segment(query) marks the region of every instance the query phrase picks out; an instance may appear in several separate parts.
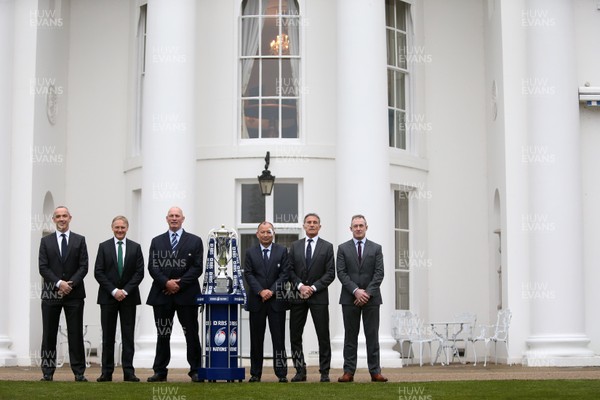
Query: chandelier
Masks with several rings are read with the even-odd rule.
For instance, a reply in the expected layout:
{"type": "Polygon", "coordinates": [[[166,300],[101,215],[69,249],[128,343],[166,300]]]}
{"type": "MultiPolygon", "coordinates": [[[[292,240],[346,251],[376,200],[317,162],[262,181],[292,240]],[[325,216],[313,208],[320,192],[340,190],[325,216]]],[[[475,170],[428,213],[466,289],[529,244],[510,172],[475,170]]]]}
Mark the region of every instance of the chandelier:
{"type": "Polygon", "coordinates": [[[272,40],[270,44],[271,52],[272,55],[279,55],[280,53],[280,48],[281,50],[281,54],[289,54],[289,38],[287,34],[283,34],[281,35],[277,35],[275,40],[272,40]]]}

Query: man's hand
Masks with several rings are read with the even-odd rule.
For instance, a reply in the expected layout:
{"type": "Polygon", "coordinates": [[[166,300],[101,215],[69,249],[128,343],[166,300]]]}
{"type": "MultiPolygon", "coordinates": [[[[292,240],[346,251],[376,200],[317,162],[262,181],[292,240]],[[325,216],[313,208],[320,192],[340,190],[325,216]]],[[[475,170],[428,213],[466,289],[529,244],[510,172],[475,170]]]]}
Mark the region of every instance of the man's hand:
{"type": "Polygon", "coordinates": [[[365,290],[361,289],[357,289],[354,293],[355,297],[354,305],[361,307],[365,305],[369,300],[370,296],[365,290]]]}
{"type": "Polygon", "coordinates": [[[306,285],[302,285],[299,290],[300,294],[300,297],[303,299],[307,299],[311,296],[313,295],[314,291],[311,286],[306,285]]]}
{"type": "Polygon", "coordinates": [[[58,291],[59,295],[64,296],[69,295],[72,290],[72,286],[73,282],[71,281],[62,281],[60,284],[58,291]]]}
{"type": "Polygon", "coordinates": [[[273,295],[273,293],[271,290],[267,289],[263,289],[259,294],[261,297],[263,302],[265,302],[269,300],[273,295]]]}
{"type": "Polygon", "coordinates": [[[118,302],[122,301],[126,298],[126,294],[125,293],[122,289],[118,289],[115,293],[114,297],[118,302]]]}
{"type": "Polygon", "coordinates": [[[179,283],[180,279],[172,279],[166,282],[165,288],[162,292],[167,295],[172,295],[177,293],[180,289],[179,283]]]}

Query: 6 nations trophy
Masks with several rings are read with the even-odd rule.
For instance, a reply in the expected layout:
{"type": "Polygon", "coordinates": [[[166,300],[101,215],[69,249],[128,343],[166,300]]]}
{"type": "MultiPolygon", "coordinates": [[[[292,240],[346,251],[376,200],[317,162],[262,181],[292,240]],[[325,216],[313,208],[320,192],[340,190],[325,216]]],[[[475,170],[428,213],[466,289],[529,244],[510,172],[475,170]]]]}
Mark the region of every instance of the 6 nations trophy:
{"type": "Polygon", "coordinates": [[[207,261],[202,294],[198,296],[197,302],[205,308],[204,317],[205,329],[202,330],[202,340],[204,347],[203,367],[198,370],[199,381],[211,381],[224,380],[231,382],[236,380],[243,381],[245,377],[245,370],[241,365],[240,332],[238,328],[239,324],[240,307],[246,303],[246,297],[241,270],[237,234],[233,229],[226,229],[223,224],[219,230],[214,229],[209,232],[207,261]],[[232,275],[227,275],[230,270],[232,275]]]}

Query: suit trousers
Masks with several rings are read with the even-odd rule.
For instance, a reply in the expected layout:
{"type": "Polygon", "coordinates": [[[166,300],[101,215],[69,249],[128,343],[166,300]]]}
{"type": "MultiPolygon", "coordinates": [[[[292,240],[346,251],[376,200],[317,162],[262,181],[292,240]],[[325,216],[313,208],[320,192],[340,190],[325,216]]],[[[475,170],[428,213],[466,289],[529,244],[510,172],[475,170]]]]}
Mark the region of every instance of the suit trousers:
{"type": "Polygon", "coordinates": [[[262,377],[264,350],[264,340],[267,320],[268,318],[269,328],[271,334],[274,356],[273,367],[276,377],[285,377],[287,374],[287,359],[285,351],[285,322],[286,314],[285,310],[281,311],[274,311],[270,305],[265,305],[258,311],[250,312],[249,320],[250,326],[250,341],[251,346],[250,350],[251,362],[250,372],[252,376],[262,377]]]}
{"type": "Polygon", "coordinates": [[[173,325],[173,319],[176,312],[183,329],[186,341],[187,349],[187,360],[190,366],[190,374],[197,373],[201,365],[201,348],[199,336],[198,309],[198,305],[181,305],[173,304],[171,305],[163,305],[153,306],[155,323],[157,330],[157,341],[155,358],[153,368],[155,374],[162,376],[167,376],[168,371],[167,367],[169,363],[171,355],[170,346],[170,341],[173,325]]]}
{"type": "Polygon", "coordinates": [[[134,335],[136,316],[136,304],[124,304],[121,302],[111,304],[100,304],[101,312],[102,340],[102,373],[110,375],[114,372],[114,356],[117,319],[119,316],[121,328],[122,356],[122,364],[124,375],[126,376],[134,374],[133,360],[134,354],[134,335]]]}
{"type": "Polygon", "coordinates": [[[331,352],[329,322],[329,304],[312,304],[308,302],[303,302],[296,304],[291,304],[290,309],[290,339],[293,363],[295,368],[299,372],[306,369],[306,365],[303,350],[303,333],[307,320],[309,309],[314,324],[319,346],[319,370],[323,375],[329,372],[331,360],[331,352]]]}
{"type": "Polygon", "coordinates": [[[360,321],[362,315],[364,333],[366,341],[367,361],[368,369],[371,374],[376,374],[381,372],[380,363],[379,333],[380,306],[376,305],[360,307],[353,305],[342,305],[343,317],[345,332],[343,353],[344,359],[343,372],[354,374],[356,369],[357,361],[358,336],[360,328],[360,321]]]}
{"type": "Polygon", "coordinates": [[[86,369],[85,354],[83,336],[83,323],[84,299],[69,299],[58,302],[42,302],[41,306],[42,312],[42,326],[41,367],[44,375],[53,375],[56,369],[57,353],[57,336],[61,312],[64,308],[66,324],[69,354],[69,362],[72,370],[75,375],[83,375],[86,369]]]}

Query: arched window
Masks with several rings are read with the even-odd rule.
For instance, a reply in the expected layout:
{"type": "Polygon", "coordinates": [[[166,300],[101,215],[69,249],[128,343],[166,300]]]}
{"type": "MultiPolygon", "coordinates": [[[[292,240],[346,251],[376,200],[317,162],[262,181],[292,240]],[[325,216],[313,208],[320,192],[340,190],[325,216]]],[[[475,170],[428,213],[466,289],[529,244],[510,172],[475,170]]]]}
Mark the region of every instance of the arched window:
{"type": "Polygon", "coordinates": [[[242,5],[240,63],[241,77],[241,138],[246,139],[277,138],[299,138],[299,133],[300,57],[299,49],[300,45],[300,16],[297,0],[243,0],[242,5]]]}

